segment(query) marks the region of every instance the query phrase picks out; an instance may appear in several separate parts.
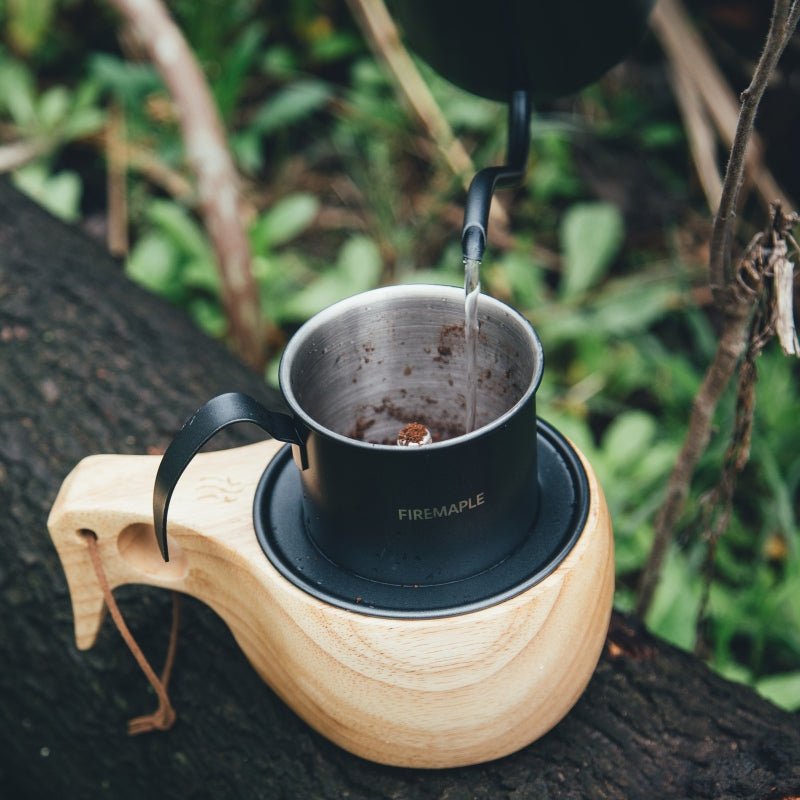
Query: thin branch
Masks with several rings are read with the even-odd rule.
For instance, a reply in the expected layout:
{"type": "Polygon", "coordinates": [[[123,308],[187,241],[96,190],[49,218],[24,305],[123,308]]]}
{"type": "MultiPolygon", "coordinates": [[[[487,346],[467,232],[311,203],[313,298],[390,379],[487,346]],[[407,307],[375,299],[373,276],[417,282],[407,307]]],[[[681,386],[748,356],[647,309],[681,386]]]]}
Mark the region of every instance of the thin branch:
{"type": "Polygon", "coordinates": [[[694,399],[687,430],[682,447],[668,481],[665,497],[656,517],[654,541],[640,579],[637,602],[637,612],[641,619],[645,617],[650,607],[660,577],[664,559],[674,538],[678,522],[683,510],[694,471],[710,440],[713,419],[720,398],[728,385],[747,344],[748,322],[746,318],[738,318],[724,329],[713,360],[694,399]]]}
{"type": "Polygon", "coordinates": [[[124,112],[119,106],[113,106],[110,111],[105,132],[106,145],[108,221],[107,240],[109,251],[116,256],[123,256],[127,254],[129,245],[128,236],[128,213],[126,184],[127,170],[127,161],[125,154],[126,129],[124,112]]]}
{"type": "MultiPolygon", "coordinates": [[[[739,103],[735,94],[729,86],[703,40],[691,23],[689,16],[680,0],[659,0],[651,16],[651,25],[673,68],[680,69],[692,86],[692,93],[701,100],[724,146],[730,150],[733,143],[739,112],[739,103]]],[[[769,209],[771,203],[777,201],[787,208],[792,205],[789,199],[784,195],[772,174],[764,165],[760,154],[762,150],[758,135],[753,133],[746,151],[745,169],[748,181],[754,185],[765,209],[769,209]]],[[[711,208],[712,213],[716,212],[717,204],[711,208]]]]}
{"type": "Polygon", "coordinates": [[[720,205],[714,220],[709,266],[711,288],[715,306],[720,310],[724,323],[717,350],[694,401],[684,442],[668,482],[665,498],[655,520],[654,542],[641,576],[638,589],[637,612],[643,618],[648,612],[659,580],[664,559],[671,544],[688,495],[690,483],[697,465],[707,447],[717,406],[732,377],[748,343],[749,322],[753,311],[753,294],[741,290],[737,280],[740,261],[735,270],[731,269],[731,252],[735,223],[736,202],[743,180],[746,152],[752,135],[755,116],[768,81],[797,23],[800,7],[797,0],[789,7],[788,0],[776,0],[766,43],[749,88],[743,93],[740,115],[724,181],[720,205]]]}
{"type": "Polygon", "coordinates": [[[737,199],[742,185],[745,166],[745,152],[752,134],[757,111],[767,85],[780,57],[790,38],[786,33],[786,26],[790,21],[787,15],[789,0],[776,0],[765,45],[749,86],[741,95],[741,110],[726,171],[719,208],[715,217],[712,233],[709,267],[710,271],[710,286],[719,303],[739,305],[730,295],[734,288],[734,271],[731,265],[731,252],[735,224],[737,199]]]}
{"type": "Polygon", "coordinates": [[[0,146],[0,173],[11,171],[19,168],[41,156],[50,152],[54,146],[52,142],[45,140],[24,140],[0,146]]]}
{"type": "Polygon", "coordinates": [[[149,150],[132,142],[128,142],[125,149],[125,154],[128,168],[141,173],[145,178],[161,188],[177,200],[192,207],[196,204],[196,194],[191,182],[181,173],[175,170],[149,150]]]}
{"type": "Polygon", "coordinates": [[[161,76],[176,106],[188,161],[196,177],[202,216],[217,255],[222,281],[223,301],[234,346],[241,357],[256,369],[264,365],[264,333],[257,287],[251,269],[251,254],[248,238],[242,224],[239,179],[227,145],[223,125],[204,76],[188,44],[160,0],[107,0],[130,26],[161,76]]]}
{"type": "Polygon", "coordinates": [[[682,59],[671,62],[671,79],[675,96],[683,118],[695,167],[709,207],[712,213],[718,208],[722,189],[722,178],[717,166],[715,137],[705,107],[696,91],[690,71],[682,59]]]}

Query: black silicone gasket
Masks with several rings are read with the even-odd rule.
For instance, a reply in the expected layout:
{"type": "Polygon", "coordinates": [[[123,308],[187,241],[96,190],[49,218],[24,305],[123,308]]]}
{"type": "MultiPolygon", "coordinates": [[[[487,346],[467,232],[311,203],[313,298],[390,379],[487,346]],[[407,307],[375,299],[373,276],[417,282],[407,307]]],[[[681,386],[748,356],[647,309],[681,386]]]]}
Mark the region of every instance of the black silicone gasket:
{"type": "Polygon", "coordinates": [[[404,586],[373,581],[343,569],[324,556],[304,531],[302,516],[302,491],[299,473],[292,460],[290,446],[284,447],[270,463],[261,478],[255,494],[253,514],[256,536],[266,555],[283,576],[311,595],[332,605],[366,615],[401,618],[434,618],[470,612],[502,602],[540,582],[554,571],[572,549],[584,528],[589,506],[589,490],[585,472],[573,448],[554,428],[538,419],[537,425],[539,480],[541,496],[539,512],[528,537],[512,555],[488,570],[461,580],[432,586],[404,586]]]}

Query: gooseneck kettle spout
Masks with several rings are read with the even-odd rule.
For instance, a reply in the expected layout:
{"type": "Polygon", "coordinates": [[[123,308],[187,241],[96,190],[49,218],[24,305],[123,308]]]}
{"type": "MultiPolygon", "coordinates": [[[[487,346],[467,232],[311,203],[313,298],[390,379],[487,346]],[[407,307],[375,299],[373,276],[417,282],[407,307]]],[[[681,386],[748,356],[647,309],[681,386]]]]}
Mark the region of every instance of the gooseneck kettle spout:
{"type": "Polygon", "coordinates": [[[386,0],[409,46],[442,76],[467,92],[495,100],[510,101],[507,164],[478,171],[469,188],[462,233],[462,249],[465,260],[480,262],[486,247],[488,216],[493,193],[497,188],[511,188],[522,183],[529,150],[529,124],[532,103],[546,102],[574,92],[598,79],[602,74],[632,51],[645,33],[648,16],[656,0],[571,0],[562,3],[549,0],[436,0],[386,0]]]}
{"type": "Polygon", "coordinates": [[[532,105],[529,92],[520,90],[512,93],[509,108],[508,139],[506,164],[482,169],[474,177],[470,185],[466,201],[461,241],[463,257],[476,262],[481,262],[486,247],[489,213],[494,191],[499,188],[513,188],[520,185],[524,179],[528,159],[530,143],[530,125],[532,105]]]}

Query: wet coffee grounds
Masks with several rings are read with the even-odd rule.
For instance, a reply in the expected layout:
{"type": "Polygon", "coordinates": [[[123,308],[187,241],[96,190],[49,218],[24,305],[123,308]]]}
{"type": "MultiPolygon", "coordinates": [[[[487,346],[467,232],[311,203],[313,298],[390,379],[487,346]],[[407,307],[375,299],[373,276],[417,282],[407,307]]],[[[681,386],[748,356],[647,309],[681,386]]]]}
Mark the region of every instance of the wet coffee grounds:
{"type": "Polygon", "coordinates": [[[397,436],[397,444],[401,446],[411,444],[420,444],[426,439],[429,434],[427,427],[418,422],[411,422],[404,426],[399,432],[397,436]]]}

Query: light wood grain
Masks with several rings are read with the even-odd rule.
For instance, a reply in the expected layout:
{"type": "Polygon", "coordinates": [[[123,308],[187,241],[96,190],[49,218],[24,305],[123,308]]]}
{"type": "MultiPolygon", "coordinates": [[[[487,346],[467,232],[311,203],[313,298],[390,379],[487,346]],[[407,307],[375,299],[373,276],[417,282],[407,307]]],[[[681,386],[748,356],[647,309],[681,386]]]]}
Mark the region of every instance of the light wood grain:
{"type": "Polygon", "coordinates": [[[378,762],[411,767],[447,767],[482,762],[513,752],[546,733],[569,711],[587,685],[600,654],[609,620],[613,590],[613,541],[606,503],[595,476],[585,459],[591,498],[585,532],[559,568],[541,583],[503,603],[464,615],[428,620],[378,618],[333,607],[305,593],[281,576],[265,557],[255,537],[251,520],[253,496],[260,474],[281,445],[271,441],[237,449],[200,455],[190,464],[173,497],[170,513],[170,563],[161,562],[152,529],[151,493],[159,458],[152,456],[93,456],[82,461],[64,482],[47,522],[70,586],[78,648],[91,648],[100,628],[105,607],[80,530],[95,531],[112,588],[132,582],[180,590],[205,602],[225,620],[243,651],[263,679],[310,725],[349,751],[378,762]]]}

